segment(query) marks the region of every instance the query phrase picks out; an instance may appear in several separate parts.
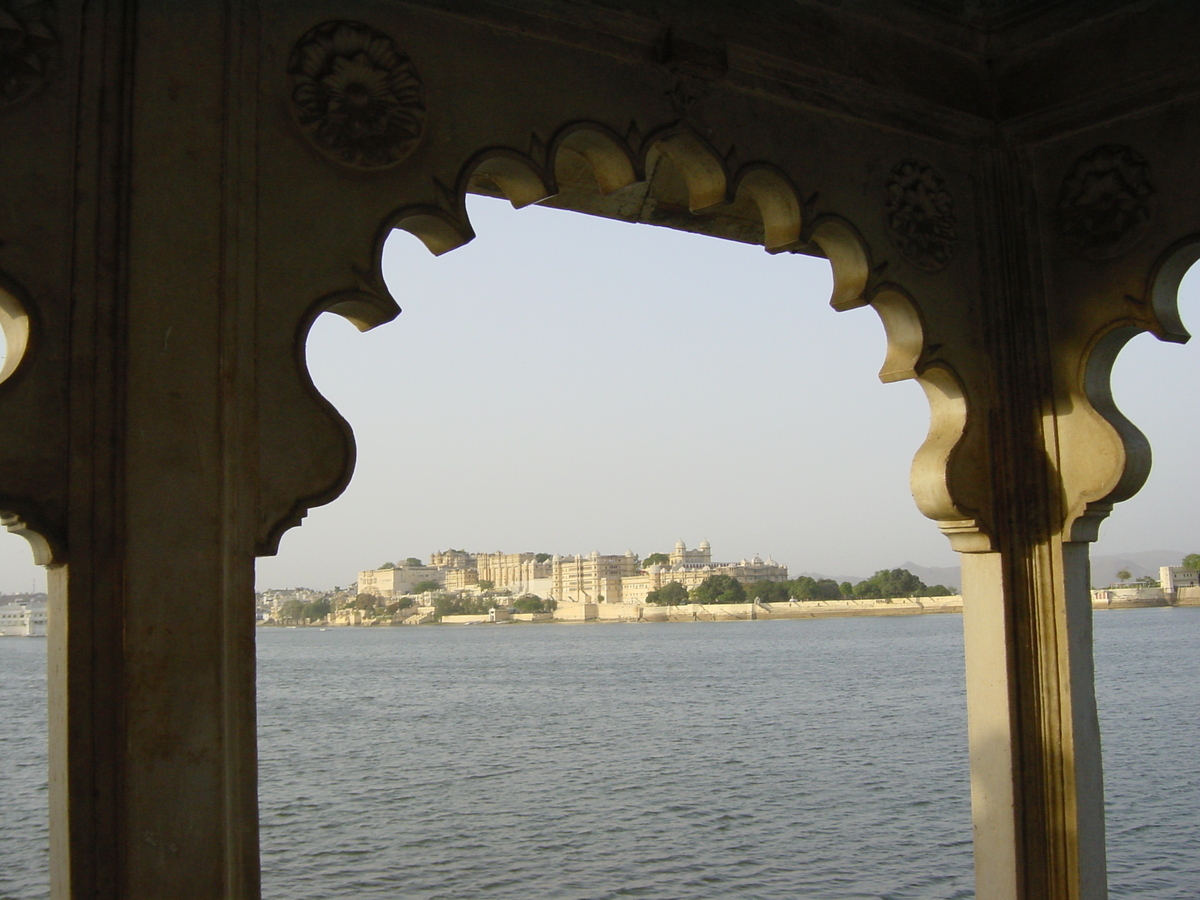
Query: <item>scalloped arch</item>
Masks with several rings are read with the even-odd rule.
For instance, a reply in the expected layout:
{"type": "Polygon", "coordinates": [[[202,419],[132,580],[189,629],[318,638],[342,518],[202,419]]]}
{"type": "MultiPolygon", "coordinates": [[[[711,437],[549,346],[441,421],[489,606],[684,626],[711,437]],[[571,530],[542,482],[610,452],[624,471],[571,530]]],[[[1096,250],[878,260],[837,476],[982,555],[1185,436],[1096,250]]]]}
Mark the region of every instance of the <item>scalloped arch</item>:
{"type": "Polygon", "coordinates": [[[834,277],[834,286],[830,304],[839,312],[864,306],[868,303],[866,292],[871,273],[870,261],[865,241],[854,227],[839,217],[826,215],[816,218],[809,228],[809,240],[817,244],[830,262],[834,277]]]}
{"type": "Polygon", "coordinates": [[[31,318],[26,306],[18,296],[20,292],[8,283],[7,279],[0,277],[0,332],[5,342],[5,357],[0,369],[0,384],[4,383],[18,370],[26,356],[31,334],[31,318]]]}
{"type": "Polygon", "coordinates": [[[561,151],[566,150],[574,152],[584,159],[592,171],[602,197],[644,180],[643,170],[635,163],[635,156],[624,140],[608,127],[594,122],[577,122],[560,129],[550,143],[547,152],[551,172],[556,173],[561,151]]]}
{"type": "MultiPolygon", "coordinates": [[[[31,344],[35,337],[32,306],[21,287],[0,272],[0,330],[5,342],[5,357],[0,369],[0,394],[4,391],[6,382],[11,387],[15,386],[11,379],[29,363],[31,344]]],[[[53,529],[45,527],[36,502],[27,498],[3,495],[4,485],[0,483],[0,523],[8,532],[22,536],[30,544],[35,564],[50,565],[64,561],[63,545],[53,536],[53,529]]]]}
{"type": "Polygon", "coordinates": [[[730,201],[728,174],[724,163],[712,147],[689,128],[676,126],[658,132],[647,139],[643,161],[643,169],[650,172],[656,153],[664,156],[676,166],[685,179],[689,196],[688,201],[690,212],[697,214],[716,209],[730,201]]]}
{"type": "Polygon", "coordinates": [[[493,182],[513,207],[519,209],[546,199],[556,193],[541,167],[526,155],[509,148],[499,147],[484,150],[474,156],[460,171],[455,198],[463,204],[472,177],[481,176],[493,182]]]}
{"type": "Polygon", "coordinates": [[[380,259],[384,240],[391,229],[398,229],[411,233],[419,239],[433,255],[440,256],[470,242],[475,236],[464,209],[453,214],[437,206],[423,204],[404,207],[390,217],[375,248],[375,258],[380,259]]]}
{"type": "Polygon", "coordinates": [[[1162,254],[1151,275],[1147,292],[1155,321],[1149,330],[1161,340],[1180,343],[1186,343],[1191,336],[1182,322],[1178,309],[1178,290],[1183,278],[1200,257],[1200,234],[1193,234],[1179,241],[1162,254]]]}
{"type": "Polygon", "coordinates": [[[352,290],[329,294],[311,303],[297,327],[294,342],[294,360],[300,389],[315,407],[299,406],[308,412],[308,421],[298,425],[292,421],[287,423],[326,443],[318,465],[329,468],[324,489],[295,497],[283,513],[264,523],[257,540],[256,556],[272,556],[277,553],[283,536],[291,528],[299,526],[310,509],[327,504],[337,498],[349,484],[355,467],[357,450],[352,428],[336,408],[316,387],[307,364],[307,343],[313,325],[322,314],[329,312],[342,316],[364,331],[395,318],[401,310],[390,297],[363,290],[352,290]]]}
{"type": "Polygon", "coordinates": [[[1115,503],[1131,498],[1145,485],[1152,467],[1152,448],[1144,433],[1117,407],[1112,392],[1112,372],[1119,354],[1133,337],[1146,331],[1165,342],[1184,343],[1191,339],[1178,312],[1178,289],[1183,278],[1200,257],[1200,235],[1192,234],[1178,241],[1161,254],[1152,269],[1147,282],[1147,304],[1128,297],[1134,307],[1128,317],[1111,323],[1095,335],[1083,352],[1079,377],[1091,420],[1091,445],[1112,444],[1108,456],[1118,463],[1097,488],[1088,492],[1079,506],[1068,513],[1072,537],[1076,540],[1095,540],[1101,523],[1115,503]]]}
{"type": "MultiPolygon", "coordinates": [[[[764,248],[769,252],[799,251],[807,245],[816,246],[831,264],[834,282],[830,305],[839,312],[871,304],[882,321],[887,338],[887,352],[879,377],[884,383],[913,379],[920,383],[930,405],[930,426],[927,438],[915,456],[912,468],[912,492],[920,511],[949,529],[972,533],[971,541],[987,540],[974,525],[973,513],[955,499],[949,467],[964,440],[968,418],[967,395],[957,374],[944,361],[924,362],[926,330],[915,302],[895,284],[872,287],[874,272],[868,245],[854,225],[837,215],[823,214],[805,222],[806,206],[792,179],[778,167],[764,161],[743,165],[731,180],[725,162],[710,145],[686,126],[672,126],[649,135],[637,155],[615,131],[597,123],[581,121],[560,128],[544,151],[545,164],[509,147],[490,147],[476,153],[460,168],[453,193],[438,186],[438,205],[417,205],[399,209],[382,229],[378,252],[392,227],[416,235],[435,256],[451,251],[476,237],[465,208],[472,177],[485,175],[516,209],[537,203],[557,193],[556,170],[562,151],[570,151],[586,161],[602,194],[615,192],[643,179],[659,154],[677,168],[687,186],[689,207],[694,214],[708,213],[730,203],[751,201],[762,219],[764,248]]],[[[327,302],[318,312],[328,308],[358,321],[357,295],[327,302]]],[[[344,486],[344,480],[327,494],[334,497],[344,486]]],[[[530,144],[543,156],[535,135],[530,144]]],[[[1192,250],[1200,256],[1200,240],[1192,250]]]]}
{"type": "Polygon", "coordinates": [[[768,253],[776,253],[798,249],[802,246],[801,236],[803,227],[801,203],[794,185],[788,177],[775,166],[764,163],[753,163],[745,166],[739,171],[732,184],[731,192],[736,200],[746,198],[755,202],[763,221],[764,235],[764,246],[768,253]]]}

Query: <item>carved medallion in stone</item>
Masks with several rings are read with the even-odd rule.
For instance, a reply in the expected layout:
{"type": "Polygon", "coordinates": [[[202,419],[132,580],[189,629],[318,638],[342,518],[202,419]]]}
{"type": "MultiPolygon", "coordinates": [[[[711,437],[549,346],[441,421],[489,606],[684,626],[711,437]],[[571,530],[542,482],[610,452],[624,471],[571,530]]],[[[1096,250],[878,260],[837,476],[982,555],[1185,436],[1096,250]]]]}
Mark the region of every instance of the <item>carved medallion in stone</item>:
{"type": "Polygon", "coordinates": [[[1064,179],[1058,206],[1061,228],[1068,248],[1089,260],[1113,259],[1133,247],[1146,231],[1152,215],[1155,190],[1149,179],[1149,165],[1135,150],[1121,145],[1102,145],[1080,157],[1064,179]]]}
{"type": "Polygon", "coordinates": [[[425,116],[421,82],[411,61],[388,36],[363,23],[336,20],[317,26],[302,37],[291,54],[288,70],[293,80],[292,109],[306,136],[319,150],[343,165],[364,169],[383,169],[399,163],[409,155],[421,138],[425,116]]]}
{"type": "Polygon", "coordinates": [[[60,44],[54,21],[53,3],[47,2],[23,2],[19,0],[0,0],[0,108],[17,102],[34,92],[43,84],[47,73],[58,60],[60,44]]]}
{"type": "Polygon", "coordinates": [[[915,160],[904,160],[892,169],[886,188],[885,221],[891,238],[904,257],[922,269],[937,270],[945,267],[952,258],[957,238],[953,199],[939,173],[930,166],[915,160]]]}

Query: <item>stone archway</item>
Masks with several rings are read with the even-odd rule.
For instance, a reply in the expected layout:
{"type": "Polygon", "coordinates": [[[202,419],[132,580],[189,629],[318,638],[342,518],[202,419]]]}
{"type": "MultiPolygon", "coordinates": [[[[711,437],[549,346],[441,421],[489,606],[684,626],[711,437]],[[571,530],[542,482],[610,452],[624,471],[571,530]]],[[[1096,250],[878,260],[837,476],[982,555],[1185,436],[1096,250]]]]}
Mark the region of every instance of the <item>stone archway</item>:
{"type": "Polygon", "coordinates": [[[606,215],[613,189],[663,169],[661,223],[763,242],[770,250],[819,249],[835,266],[835,306],[875,305],[890,335],[886,378],[916,377],[932,401],[932,429],[914,467],[915,497],[964,554],[979,897],[1097,900],[1105,895],[1102,810],[1087,609],[1087,545],[1107,511],[1138,487],[1146,465],[1135,434],[1105,402],[1106,371],[1129,329],[1186,340],[1171,306],[1173,276],[1200,229],[1194,43],[1198,25],[1185,2],[1119,5],[1106,14],[1057,4],[961,10],[805,2],[744,17],[719,4],[533,4],[512,0],[477,8],[439,2],[288,3],[258,0],[215,8],[116,1],[5,6],[0,161],[3,286],[36,325],[18,371],[0,386],[6,432],[0,500],[6,523],[42,536],[52,557],[52,865],[55,897],[256,897],[252,564],[313,506],[337,495],[353,468],[353,436],[307,380],[300,348],[312,317],[331,309],[368,328],[398,313],[381,280],[378,254],[389,227],[405,227],[441,253],[471,237],[461,200],[467,189],[499,191],[521,205],[549,196],[606,215]],[[212,616],[183,631],[163,598],[185,570],[212,616]],[[598,191],[576,190],[585,168],[598,191]]]}

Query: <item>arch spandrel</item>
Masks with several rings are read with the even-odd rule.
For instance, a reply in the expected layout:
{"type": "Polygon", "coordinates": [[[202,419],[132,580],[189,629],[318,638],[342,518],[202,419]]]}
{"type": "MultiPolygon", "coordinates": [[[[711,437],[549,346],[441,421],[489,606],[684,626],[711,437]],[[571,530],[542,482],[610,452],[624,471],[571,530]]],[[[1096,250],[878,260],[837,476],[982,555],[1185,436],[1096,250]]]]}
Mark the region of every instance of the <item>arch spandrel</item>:
{"type": "Polygon", "coordinates": [[[0,377],[0,522],[8,531],[24,537],[30,543],[36,564],[43,565],[65,561],[66,473],[63,391],[53,391],[66,373],[54,364],[62,359],[46,341],[42,309],[16,281],[0,271],[0,326],[5,338],[6,354],[0,377]]]}
{"type": "MultiPolygon", "coordinates": [[[[303,339],[315,310],[350,312],[359,326],[389,320],[396,311],[379,274],[381,243],[392,226],[410,231],[438,255],[474,238],[464,202],[468,191],[503,196],[518,207],[536,202],[636,222],[656,224],[762,244],[769,252],[806,252],[829,257],[835,276],[834,306],[843,310],[870,303],[882,283],[903,283],[922,323],[920,341],[939,343],[938,353],[919,352],[914,378],[936,357],[961,383],[953,409],[969,406],[979,378],[977,361],[955,347],[977,347],[976,322],[960,297],[973,290],[966,265],[966,153],[850,121],[824,119],[819,129],[802,112],[738,88],[718,75],[685,75],[647,53],[622,58],[511,34],[413,9],[363,4],[342,10],[347,25],[312,21],[291,7],[269,18],[260,67],[264,127],[258,143],[259,275],[258,345],[271,368],[260,372],[260,552],[271,552],[282,530],[298,522],[307,508],[333,498],[344,488],[354,461],[351,430],[313,390],[303,366],[303,339]],[[382,34],[403,57],[403,80],[420,79],[405,97],[420,97],[419,134],[373,169],[352,146],[338,155],[312,141],[322,128],[311,108],[302,123],[293,109],[295,86],[280,75],[297,69],[298,47],[317,41],[309,56],[339,53],[329,34],[349,45],[382,34]],[[513,54],[522,39],[532,52],[513,54]]],[[[975,471],[933,473],[929,460],[957,458],[944,424],[964,415],[939,408],[947,394],[926,384],[939,436],[914,473],[914,497],[960,497],[918,504],[935,518],[974,521],[979,482],[975,471]]],[[[304,99],[332,64],[306,61],[304,99]]],[[[325,92],[345,89],[332,74],[326,74],[325,92]]],[[[372,63],[385,69],[392,57],[372,63]]]]}
{"type": "Polygon", "coordinates": [[[1151,473],[1152,449],[1141,431],[1114,404],[1110,383],[1113,364],[1128,340],[1145,331],[1168,343],[1182,343],[1190,339],[1176,308],[1176,291],[1185,272],[1200,255],[1200,191],[1192,177],[1190,153],[1170,156],[1139,151],[1159,129],[1185,127],[1200,141],[1193,117],[1168,109],[1134,127],[1118,126],[1079,135],[1042,149],[1034,158],[1041,204],[1041,240],[1045,249],[1045,272],[1056,434],[1051,450],[1061,482],[1064,530],[1076,541],[1093,541],[1114,504],[1136,495],[1151,473]],[[1161,195],[1166,188],[1176,194],[1168,204],[1161,195]]]}

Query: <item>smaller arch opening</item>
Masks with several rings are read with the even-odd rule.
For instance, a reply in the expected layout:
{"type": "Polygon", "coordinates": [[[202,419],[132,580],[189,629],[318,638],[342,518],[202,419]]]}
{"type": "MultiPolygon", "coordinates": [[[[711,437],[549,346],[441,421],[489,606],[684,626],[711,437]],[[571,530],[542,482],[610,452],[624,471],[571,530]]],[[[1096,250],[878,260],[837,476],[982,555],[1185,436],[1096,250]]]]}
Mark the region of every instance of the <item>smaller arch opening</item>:
{"type": "Polygon", "coordinates": [[[0,383],[4,382],[15,372],[23,357],[28,344],[29,334],[29,316],[25,309],[14,294],[0,284],[0,383]]]}

